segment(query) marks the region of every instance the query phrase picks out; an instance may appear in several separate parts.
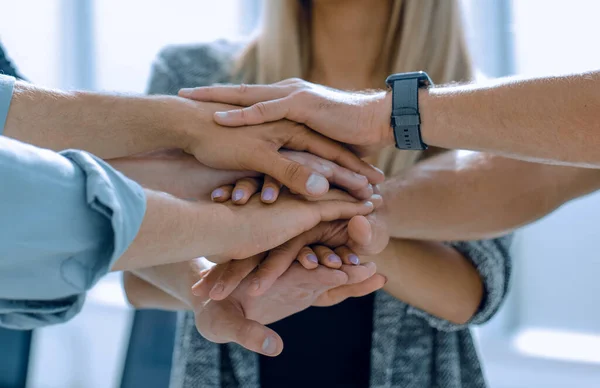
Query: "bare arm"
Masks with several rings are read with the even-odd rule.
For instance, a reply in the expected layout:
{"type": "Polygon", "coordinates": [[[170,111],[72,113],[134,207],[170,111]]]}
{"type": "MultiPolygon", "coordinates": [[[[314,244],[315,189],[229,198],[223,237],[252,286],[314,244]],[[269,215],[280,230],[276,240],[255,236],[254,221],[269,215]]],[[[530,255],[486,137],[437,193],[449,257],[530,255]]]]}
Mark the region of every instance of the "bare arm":
{"type": "MultiPolygon", "coordinates": [[[[419,91],[419,102],[422,134],[425,143],[442,148],[486,151],[522,159],[587,167],[600,167],[600,71],[586,73],[533,79],[506,78],[469,85],[441,86],[419,91]]],[[[253,125],[285,118],[304,123],[322,134],[354,146],[362,153],[371,153],[385,145],[394,143],[393,133],[390,124],[392,97],[390,92],[358,93],[340,91],[298,80],[288,80],[274,85],[215,86],[180,91],[180,95],[198,100],[232,103],[251,107],[215,114],[215,120],[221,124],[230,126],[253,125]]]]}
{"type": "Polygon", "coordinates": [[[123,272],[123,285],[128,301],[134,308],[141,309],[155,309],[175,311],[184,310],[191,308],[187,304],[156,287],[150,283],[142,279],[131,272],[123,272]]]}
{"type": "MultiPolygon", "coordinates": [[[[505,78],[479,84],[437,87],[420,94],[419,101],[421,110],[422,132],[426,143],[450,149],[469,149],[492,152],[518,158],[553,163],[560,163],[588,167],[600,167],[600,71],[586,73],[534,79],[505,78]]],[[[386,104],[391,106],[388,95],[386,104]]]]}
{"type": "Polygon", "coordinates": [[[481,278],[473,264],[452,247],[436,242],[392,239],[384,250],[379,255],[366,257],[363,261],[372,261],[377,265],[378,271],[389,279],[384,288],[388,293],[404,302],[438,317],[456,324],[463,324],[469,321],[480,305],[483,293],[483,286],[481,278]]]}
{"type": "Polygon", "coordinates": [[[5,135],[27,143],[54,150],[61,150],[70,148],[83,149],[105,159],[130,155],[165,147],[184,148],[187,140],[182,132],[183,128],[176,118],[178,114],[189,117],[190,111],[175,98],[163,96],[155,97],[98,94],[79,92],[66,92],[41,88],[24,82],[16,82],[4,131],[5,135]]]}
{"type": "Polygon", "coordinates": [[[402,175],[388,179],[380,188],[385,199],[388,223],[391,237],[436,240],[475,240],[499,236],[541,218],[570,200],[600,189],[600,171],[596,170],[525,162],[482,153],[451,151],[418,163],[402,175]]]}

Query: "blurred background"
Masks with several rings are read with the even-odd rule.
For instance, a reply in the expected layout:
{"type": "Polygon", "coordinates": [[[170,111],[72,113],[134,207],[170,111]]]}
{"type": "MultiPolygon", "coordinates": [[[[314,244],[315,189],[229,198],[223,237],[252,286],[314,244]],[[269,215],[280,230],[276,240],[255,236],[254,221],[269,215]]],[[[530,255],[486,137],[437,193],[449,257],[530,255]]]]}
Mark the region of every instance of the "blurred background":
{"type": "MultiPolygon", "coordinates": [[[[491,388],[570,387],[598,387],[600,383],[600,311],[598,307],[600,262],[597,243],[600,239],[600,195],[596,194],[569,204],[545,219],[520,231],[514,245],[514,274],[511,295],[499,314],[486,326],[475,330],[491,388]]],[[[0,38],[23,75],[37,84],[68,89],[107,90],[125,92],[144,92],[149,75],[151,62],[161,48],[169,44],[211,41],[219,38],[242,39],[250,35],[260,17],[261,0],[0,0],[0,38]]],[[[27,387],[35,388],[166,387],[170,368],[175,316],[169,313],[149,311],[135,313],[127,305],[120,287],[120,276],[113,274],[104,280],[90,293],[83,313],[67,324],[29,332],[0,331],[0,388],[27,387]]],[[[558,74],[600,68],[600,54],[595,37],[600,36],[600,24],[597,20],[600,2],[592,0],[462,0],[471,48],[478,70],[485,76],[558,74]]]]}

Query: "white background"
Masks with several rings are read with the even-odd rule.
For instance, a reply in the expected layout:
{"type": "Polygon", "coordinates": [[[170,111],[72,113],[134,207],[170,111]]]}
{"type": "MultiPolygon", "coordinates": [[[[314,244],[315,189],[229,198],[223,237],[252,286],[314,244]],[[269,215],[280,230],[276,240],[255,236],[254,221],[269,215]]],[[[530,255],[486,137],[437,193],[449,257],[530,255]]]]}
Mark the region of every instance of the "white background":
{"type": "MultiPolygon", "coordinates": [[[[514,282],[509,300],[493,322],[477,332],[492,388],[568,387],[600,387],[600,315],[598,306],[600,263],[597,244],[600,239],[600,195],[593,195],[564,207],[544,220],[519,232],[514,248],[514,282]]],[[[95,0],[0,0],[0,37],[23,74],[36,83],[54,87],[144,92],[153,56],[166,44],[208,41],[221,37],[236,37],[247,32],[253,21],[250,2],[242,0],[95,0]],[[89,22],[83,23],[76,12],[83,2],[89,7],[89,22]]],[[[511,72],[527,75],[557,74],[600,68],[600,51],[598,47],[600,2],[592,0],[515,0],[508,3],[509,14],[503,16],[498,7],[505,0],[464,0],[471,44],[477,64],[487,75],[501,75],[511,72]]],[[[68,324],[38,331],[34,339],[29,387],[110,387],[118,385],[131,317],[120,292],[117,278],[113,276],[93,290],[83,313],[68,324]]]]}

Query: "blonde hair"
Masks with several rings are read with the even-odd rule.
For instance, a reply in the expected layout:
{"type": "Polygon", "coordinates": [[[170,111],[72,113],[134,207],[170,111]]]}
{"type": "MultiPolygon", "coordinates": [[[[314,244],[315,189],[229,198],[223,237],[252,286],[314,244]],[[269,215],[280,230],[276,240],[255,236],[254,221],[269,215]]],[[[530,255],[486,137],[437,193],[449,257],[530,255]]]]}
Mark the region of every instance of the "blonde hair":
{"type": "MultiPolygon", "coordinates": [[[[456,81],[466,81],[472,79],[472,69],[470,57],[466,44],[458,0],[392,0],[392,10],[388,24],[389,28],[380,57],[386,64],[387,74],[423,70],[428,72],[434,83],[446,83],[456,81]]],[[[295,77],[306,78],[310,61],[311,49],[310,44],[311,0],[264,0],[263,21],[257,35],[242,54],[236,68],[236,78],[243,82],[267,84],[295,77]]],[[[379,166],[388,174],[393,174],[415,162],[419,155],[413,152],[394,152],[386,149],[379,157],[379,166]]]]}

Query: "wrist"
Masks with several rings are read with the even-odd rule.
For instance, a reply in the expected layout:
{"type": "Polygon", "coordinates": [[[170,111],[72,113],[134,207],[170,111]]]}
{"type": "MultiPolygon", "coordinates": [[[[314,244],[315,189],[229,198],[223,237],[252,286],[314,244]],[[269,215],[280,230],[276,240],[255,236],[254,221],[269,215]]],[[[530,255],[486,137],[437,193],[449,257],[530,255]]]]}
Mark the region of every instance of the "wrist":
{"type": "Polygon", "coordinates": [[[377,117],[377,126],[380,136],[380,140],[382,147],[396,144],[395,141],[392,125],[391,127],[392,101],[392,92],[388,90],[388,91],[382,93],[378,96],[377,100],[375,116],[377,117]]]}
{"type": "Polygon", "coordinates": [[[157,110],[159,113],[158,135],[162,138],[162,143],[161,148],[175,148],[187,150],[198,136],[198,131],[193,131],[192,128],[201,128],[201,122],[206,119],[203,114],[204,112],[189,101],[178,97],[170,96],[153,97],[157,103],[157,110]]]}
{"type": "Polygon", "coordinates": [[[433,89],[419,89],[419,111],[421,123],[420,130],[421,128],[421,135],[424,143],[428,145],[437,147],[448,148],[445,144],[445,141],[439,136],[444,134],[436,132],[439,126],[435,123],[439,116],[440,108],[435,106],[438,100],[431,91],[433,89]]]}

